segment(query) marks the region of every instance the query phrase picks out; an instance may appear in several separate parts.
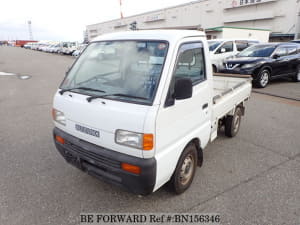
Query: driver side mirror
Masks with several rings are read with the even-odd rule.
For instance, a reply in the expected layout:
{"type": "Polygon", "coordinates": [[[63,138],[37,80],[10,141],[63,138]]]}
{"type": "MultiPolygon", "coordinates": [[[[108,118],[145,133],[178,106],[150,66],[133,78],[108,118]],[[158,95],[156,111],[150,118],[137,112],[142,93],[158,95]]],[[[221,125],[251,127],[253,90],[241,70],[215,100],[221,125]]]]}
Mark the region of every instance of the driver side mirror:
{"type": "Polygon", "coordinates": [[[226,51],[226,49],[225,48],[221,48],[220,52],[223,53],[227,52],[226,51]]]}
{"type": "Polygon", "coordinates": [[[281,55],[275,54],[273,55],[273,59],[277,59],[281,57],[279,56],[281,55]]]}
{"type": "Polygon", "coordinates": [[[191,79],[186,78],[183,78],[176,80],[174,89],[174,93],[173,95],[174,99],[179,100],[187,99],[192,97],[193,87],[191,79]]]}

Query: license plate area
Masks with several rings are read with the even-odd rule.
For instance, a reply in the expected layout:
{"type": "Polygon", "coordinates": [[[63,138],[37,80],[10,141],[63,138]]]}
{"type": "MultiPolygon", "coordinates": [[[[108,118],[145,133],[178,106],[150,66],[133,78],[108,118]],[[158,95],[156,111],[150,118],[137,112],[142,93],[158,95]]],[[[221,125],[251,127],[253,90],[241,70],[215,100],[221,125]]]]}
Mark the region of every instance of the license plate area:
{"type": "Polygon", "coordinates": [[[92,136],[100,138],[100,131],[92,128],[89,128],[89,127],[78,124],[75,124],[75,130],[82,133],[92,136]]]}

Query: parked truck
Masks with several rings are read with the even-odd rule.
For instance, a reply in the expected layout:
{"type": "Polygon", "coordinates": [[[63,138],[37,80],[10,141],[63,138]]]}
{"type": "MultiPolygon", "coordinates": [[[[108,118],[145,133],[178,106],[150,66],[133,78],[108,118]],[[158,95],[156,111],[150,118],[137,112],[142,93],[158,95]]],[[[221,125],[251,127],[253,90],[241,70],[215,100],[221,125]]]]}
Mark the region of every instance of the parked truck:
{"type": "Polygon", "coordinates": [[[55,126],[53,134],[56,147],[67,162],[91,175],[122,187],[136,194],[148,194],[154,192],[167,183],[178,194],[184,192],[192,183],[197,166],[201,166],[203,161],[203,149],[217,137],[218,131],[223,126],[227,136],[232,137],[236,135],[239,130],[242,116],[245,110],[245,101],[249,99],[251,90],[251,78],[238,76],[213,76],[207,41],[204,32],[196,31],[168,30],[134,31],[102,35],[91,42],[69,70],[54,97],[53,109],[52,113],[55,126]]]}
{"type": "Polygon", "coordinates": [[[16,40],[16,42],[15,46],[18,47],[24,47],[24,45],[26,45],[28,43],[33,43],[38,41],[28,40],[16,40]]]}

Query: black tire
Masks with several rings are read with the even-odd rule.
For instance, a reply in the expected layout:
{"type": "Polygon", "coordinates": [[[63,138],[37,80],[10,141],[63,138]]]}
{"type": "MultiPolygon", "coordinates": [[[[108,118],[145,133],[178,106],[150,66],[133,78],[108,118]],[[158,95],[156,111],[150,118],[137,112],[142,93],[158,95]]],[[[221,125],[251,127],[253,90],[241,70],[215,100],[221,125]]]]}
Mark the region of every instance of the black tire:
{"type": "Polygon", "coordinates": [[[235,112],[233,116],[227,116],[225,120],[225,135],[228,137],[235,137],[238,132],[240,127],[241,121],[242,112],[240,107],[237,107],[235,112]]]}
{"type": "Polygon", "coordinates": [[[270,71],[268,69],[264,68],[260,70],[257,76],[255,83],[254,83],[257,88],[265,88],[268,84],[270,80],[270,71]]]}
{"type": "Polygon", "coordinates": [[[217,68],[214,64],[212,67],[213,71],[213,73],[217,73],[217,68]]]}
{"type": "Polygon", "coordinates": [[[294,82],[300,82],[300,65],[298,65],[297,68],[297,70],[295,74],[292,79],[293,79],[294,82]]]}
{"type": "Polygon", "coordinates": [[[189,188],[193,180],[195,173],[197,165],[198,156],[197,154],[197,150],[194,144],[189,144],[185,149],[180,157],[173,175],[169,183],[170,188],[177,194],[181,194],[182,193],[189,188]]]}

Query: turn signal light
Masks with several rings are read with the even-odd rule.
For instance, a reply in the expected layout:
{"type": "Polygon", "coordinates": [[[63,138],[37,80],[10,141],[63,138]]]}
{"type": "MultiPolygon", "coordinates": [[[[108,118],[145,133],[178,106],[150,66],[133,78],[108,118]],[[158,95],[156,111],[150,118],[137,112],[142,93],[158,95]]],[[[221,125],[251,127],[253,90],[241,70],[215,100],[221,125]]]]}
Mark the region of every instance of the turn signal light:
{"type": "Polygon", "coordinates": [[[138,166],[133,165],[131,164],[125,163],[121,163],[121,166],[122,170],[132,173],[136,174],[140,174],[141,172],[141,168],[138,166]]]}
{"type": "Polygon", "coordinates": [[[153,134],[144,134],[143,137],[143,150],[152,150],[154,145],[153,143],[154,141],[153,142],[154,137],[153,139],[153,134]]]}
{"type": "Polygon", "coordinates": [[[60,136],[56,135],[55,137],[56,141],[62,144],[65,144],[65,140],[60,136]]]}

